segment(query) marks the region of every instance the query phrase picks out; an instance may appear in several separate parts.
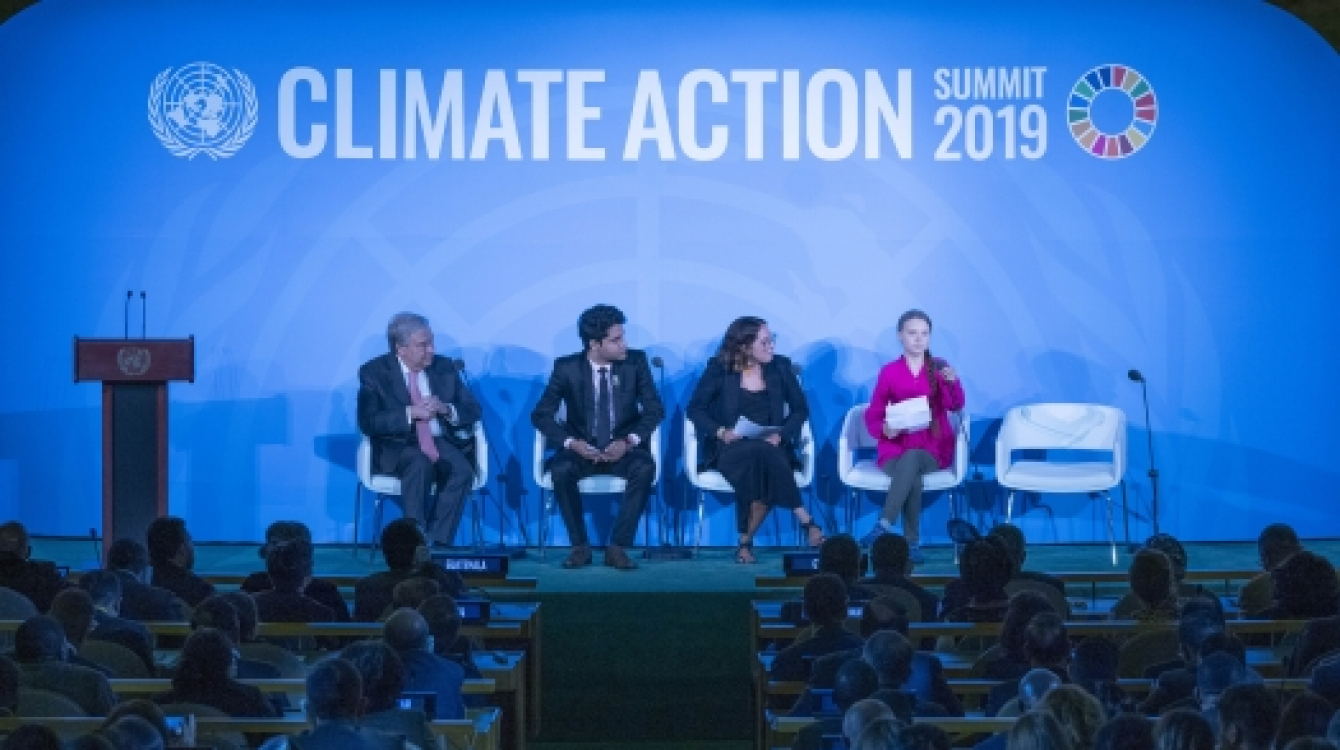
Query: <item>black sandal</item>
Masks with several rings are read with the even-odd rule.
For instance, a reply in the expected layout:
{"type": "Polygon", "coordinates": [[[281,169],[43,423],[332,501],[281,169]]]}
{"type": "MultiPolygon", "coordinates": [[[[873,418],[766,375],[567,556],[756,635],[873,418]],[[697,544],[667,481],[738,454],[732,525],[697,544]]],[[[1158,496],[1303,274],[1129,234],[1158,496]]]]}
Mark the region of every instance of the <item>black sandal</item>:
{"type": "Polygon", "coordinates": [[[756,563],[756,559],[753,554],[753,543],[751,539],[750,541],[738,542],[734,560],[738,564],[752,564],[756,563]]]}
{"type": "Polygon", "coordinates": [[[822,529],[812,518],[811,520],[800,524],[800,528],[806,533],[806,541],[809,547],[816,548],[820,546],[825,540],[822,529]],[[810,530],[818,530],[821,539],[816,543],[810,541],[810,530]]]}

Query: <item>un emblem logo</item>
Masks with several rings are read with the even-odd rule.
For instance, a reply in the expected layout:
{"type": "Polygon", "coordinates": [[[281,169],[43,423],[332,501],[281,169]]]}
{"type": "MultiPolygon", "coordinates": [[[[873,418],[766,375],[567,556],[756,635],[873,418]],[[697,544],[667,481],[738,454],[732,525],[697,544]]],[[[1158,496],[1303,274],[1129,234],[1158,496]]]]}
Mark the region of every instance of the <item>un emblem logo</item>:
{"type": "Polygon", "coordinates": [[[257,119],[257,104],[254,86],[246,75],[236,70],[230,72],[212,63],[196,62],[177,69],[168,68],[156,76],[151,86],[148,101],[148,119],[154,133],[172,155],[193,159],[195,155],[203,153],[214,159],[230,157],[245,144],[254,131],[257,119]]]}

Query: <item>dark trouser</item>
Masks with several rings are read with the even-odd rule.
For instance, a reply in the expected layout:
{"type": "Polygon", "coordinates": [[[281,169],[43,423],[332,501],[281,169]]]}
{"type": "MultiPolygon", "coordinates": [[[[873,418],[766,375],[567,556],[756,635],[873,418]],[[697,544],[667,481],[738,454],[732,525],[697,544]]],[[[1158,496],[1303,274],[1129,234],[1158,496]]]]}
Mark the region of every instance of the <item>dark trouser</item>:
{"type": "Polygon", "coordinates": [[[401,450],[394,473],[401,481],[403,512],[406,517],[420,520],[430,543],[451,544],[463,513],[465,498],[473,482],[473,467],[460,450],[439,437],[434,439],[439,453],[439,461],[433,462],[415,445],[408,445],[401,450]],[[435,503],[431,491],[434,484],[438,487],[435,503]]]}
{"type": "Polygon", "coordinates": [[[641,448],[630,448],[618,462],[597,462],[585,459],[570,449],[561,449],[551,460],[549,465],[557,503],[573,547],[589,545],[584,518],[582,501],[578,486],[580,480],[596,475],[612,475],[625,479],[627,483],[624,495],[612,529],[611,544],[623,547],[630,547],[634,542],[638,525],[649,494],[655,473],[655,463],[649,452],[641,448]]]}
{"type": "Polygon", "coordinates": [[[922,449],[912,449],[884,464],[883,471],[892,478],[881,517],[892,525],[902,512],[904,536],[911,545],[919,544],[919,531],[922,489],[922,476],[939,470],[938,463],[932,454],[922,449]]]}

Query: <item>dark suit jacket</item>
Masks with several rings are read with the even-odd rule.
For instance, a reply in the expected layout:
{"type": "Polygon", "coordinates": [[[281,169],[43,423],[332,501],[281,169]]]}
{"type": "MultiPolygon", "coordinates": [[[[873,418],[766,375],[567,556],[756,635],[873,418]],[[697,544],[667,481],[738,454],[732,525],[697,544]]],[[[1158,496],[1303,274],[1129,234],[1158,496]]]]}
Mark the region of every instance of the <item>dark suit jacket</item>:
{"type": "Polygon", "coordinates": [[[809,678],[813,659],[837,652],[863,648],[864,642],[861,637],[847,630],[840,624],[819,629],[812,637],[797,642],[779,652],[773,661],[770,671],[770,679],[778,681],[804,681],[809,678]]]}
{"type": "Polygon", "coordinates": [[[47,661],[35,663],[18,663],[20,673],[19,686],[52,691],[68,697],[77,704],[90,716],[105,716],[117,702],[107,678],[96,670],[56,661],[47,661]]]}
{"type": "Polygon", "coordinates": [[[278,716],[278,712],[272,703],[268,701],[258,688],[229,679],[211,683],[207,685],[185,684],[175,684],[170,691],[155,696],[153,700],[159,704],[192,703],[211,706],[235,718],[265,718],[278,716]]]}
{"type": "MultiPolygon", "coordinates": [[[[566,439],[571,438],[595,444],[595,421],[596,397],[593,369],[585,352],[557,358],[546,387],[531,414],[531,423],[544,435],[550,449],[559,450],[566,439]],[[566,405],[566,417],[560,422],[557,417],[560,404],[566,405]]],[[[644,351],[629,349],[625,359],[611,364],[611,396],[614,408],[612,434],[614,439],[624,438],[635,433],[640,440],[639,447],[646,448],[651,436],[665,413],[644,351]]]]}
{"type": "Polygon", "coordinates": [[[458,664],[428,652],[415,650],[398,652],[405,670],[404,690],[432,692],[436,693],[436,720],[456,720],[464,717],[464,707],[462,699],[464,672],[458,664]]]}
{"type": "MultiPolygon", "coordinates": [[[[305,596],[331,609],[336,622],[347,622],[350,618],[347,604],[336,586],[327,580],[317,578],[313,578],[303,590],[305,596]]],[[[253,595],[273,589],[268,573],[258,572],[252,574],[245,579],[239,588],[253,595]]]]}
{"type": "MultiPolygon", "coordinates": [[[[941,604],[941,613],[942,617],[955,610],[967,605],[971,596],[962,583],[961,579],[954,579],[946,584],[941,604]]],[[[1057,589],[1064,598],[1066,593],[1064,581],[1049,574],[1033,571],[1019,571],[1012,580],[1029,580],[1047,584],[1057,589]]]]}
{"type": "Polygon", "coordinates": [[[878,593],[878,587],[894,587],[912,594],[917,600],[921,607],[921,622],[938,622],[939,600],[937,596],[904,576],[884,573],[877,573],[876,575],[860,580],[859,584],[878,593]]]}
{"type": "MultiPolygon", "coordinates": [[[[946,680],[942,663],[936,654],[925,651],[915,651],[910,673],[906,682],[899,689],[916,696],[911,709],[914,713],[917,705],[927,706],[932,713],[926,715],[942,715],[963,716],[965,711],[946,680]],[[943,713],[933,713],[936,709],[943,713]]],[[[862,658],[862,649],[854,649],[846,651],[833,653],[814,659],[806,690],[789,715],[812,715],[813,707],[809,705],[809,689],[833,689],[838,669],[850,659],[862,658]]]]}
{"type": "MultiPolygon", "coordinates": [[[[407,410],[411,403],[409,389],[398,357],[391,352],[375,358],[364,364],[359,370],[358,419],[359,430],[371,439],[373,468],[380,473],[390,473],[394,471],[402,449],[409,445],[417,446],[417,435],[414,425],[407,419],[407,410]]],[[[456,409],[457,425],[452,426],[443,415],[436,417],[444,434],[461,428],[468,430],[481,418],[482,410],[470,390],[462,383],[458,372],[450,357],[435,356],[425,371],[432,396],[456,409]]]]}
{"type": "Polygon", "coordinates": [[[168,590],[192,607],[196,607],[202,601],[215,593],[214,586],[188,570],[169,563],[154,566],[151,582],[153,586],[168,590]]]}
{"type": "Polygon", "coordinates": [[[87,637],[90,639],[108,641],[125,647],[134,652],[147,667],[151,675],[155,674],[155,665],[152,653],[152,640],[146,627],[138,622],[114,616],[95,610],[94,615],[95,626],[87,637]]]}
{"type": "Polygon", "coordinates": [[[1288,674],[1292,676],[1301,676],[1305,668],[1317,657],[1340,648],[1340,616],[1314,619],[1303,627],[1292,655],[1287,660],[1288,674]]]}
{"type": "Polygon", "coordinates": [[[185,619],[179,599],[170,591],[143,583],[128,571],[118,570],[117,574],[122,586],[122,598],[120,608],[120,616],[127,619],[143,622],[162,621],[181,621],[185,619]]]}
{"type": "Polygon", "coordinates": [[[11,554],[0,554],[0,586],[6,587],[25,595],[36,607],[40,612],[45,613],[49,610],[54,596],[69,585],[62,577],[53,563],[45,561],[25,560],[11,554]]]}
{"type": "MultiPolygon", "coordinates": [[[[686,409],[687,416],[693,422],[699,442],[698,466],[702,469],[713,467],[721,445],[715,434],[719,427],[733,428],[740,416],[741,374],[728,369],[713,358],[705,368],[686,409]]],[[[808,405],[790,360],[778,354],[762,368],[770,402],[771,425],[780,426],[784,446],[791,449],[793,464],[800,465],[795,451],[799,444],[803,426],[808,417],[808,405]]]]}
{"type": "Polygon", "coordinates": [[[413,571],[409,570],[401,571],[389,570],[370,575],[355,582],[353,620],[360,622],[377,622],[393,601],[393,592],[395,585],[413,576],[413,571]]]}

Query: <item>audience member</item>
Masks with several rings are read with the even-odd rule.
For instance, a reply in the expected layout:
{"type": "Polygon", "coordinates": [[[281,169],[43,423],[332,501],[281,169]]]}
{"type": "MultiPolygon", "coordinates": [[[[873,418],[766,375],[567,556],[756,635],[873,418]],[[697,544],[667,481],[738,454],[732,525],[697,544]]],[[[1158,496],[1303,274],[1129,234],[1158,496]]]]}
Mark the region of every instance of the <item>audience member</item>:
{"type": "MultiPolygon", "coordinates": [[[[1246,677],[1246,671],[1241,661],[1225,652],[1217,652],[1203,657],[1197,669],[1196,701],[1191,707],[1198,703],[1201,711],[1213,725],[1217,724],[1218,704],[1223,694],[1234,685],[1244,684],[1246,677]]],[[[1185,707],[1181,704],[1172,704],[1172,708],[1185,707]]]]}
{"type": "Polygon", "coordinates": [[[432,748],[437,744],[430,734],[428,718],[423,710],[416,708],[400,708],[398,702],[405,689],[405,674],[403,665],[394,650],[384,642],[369,640],[351,644],[341,652],[340,657],[355,667],[360,674],[364,702],[361,723],[363,727],[394,735],[399,735],[425,750],[432,748]]]}
{"type": "Polygon", "coordinates": [[[1182,708],[1169,711],[1161,716],[1155,724],[1153,735],[1156,750],[1214,750],[1216,745],[1215,730],[1209,721],[1198,711],[1188,708],[1182,708]]]}
{"type": "Polygon", "coordinates": [[[888,589],[895,588],[909,593],[918,601],[921,610],[919,622],[935,622],[939,611],[939,597],[908,578],[915,567],[910,558],[910,548],[905,538],[897,533],[890,532],[879,536],[871,545],[870,558],[873,575],[861,580],[858,584],[877,596],[888,589]]]}
{"type": "Polygon", "coordinates": [[[879,690],[872,696],[887,703],[901,719],[909,720],[915,716],[948,716],[947,708],[922,700],[916,691],[906,690],[906,684],[911,676],[914,651],[912,644],[902,635],[891,629],[875,633],[866,641],[862,655],[863,660],[876,671],[879,690]]]}
{"type": "Polygon", "coordinates": [[[1273,604],[1256,614],[1261,619],[1311,619],[1331,617],[1337,614],[1337,604],[1340,597],[1340,587],[1334,566],[1323,556],[1304,550],[1292,555],[1275,567],[1272,573],[1272,587],[1275,599],[1273,604]]]}
{"type": "Polygon", "coordinates": [[[890,750],[897,747],[899,734],[906,724],[895,717],[873,719],[851,744],[851,750],[890,750]]]}
{"type": "MultiPolygon", "coordinates": [[[[438,656],[452,661],[461,666],[467,679],[482,679],[482,674],[474,663],[470,639],[458,636],[462,623],[457,603],[452,597],[444,594],[440,594],[426,598],[417,609],[426,622],[434,644],[433,652],[438,656]]],[[[467,697],[467,706],[471,702],[467,697]]]]}
{"type": "Polygon", "coordinates": [[[796,642],[779,652],[772,663],[771,679],[783,681],[804,681],[809,677],[810,660],[830,653],[859,648],[863,645],[863,639],[845,628],[848,606],[845,586],[837,575],[822,573],[808,579],[803,592],[804,612],[814,628],[813,636],[796,642]]]}
{"type": "Polygon", "coordinates": [[[1301,542],[1293,529],[1288,524],[1270,524],[1263,529],[1258,538],[1258,552],[1263,573],[1250,580],[1240,591],[1239,604],[1241,611],[1248,616],[1254,616],[1273,605],[1275,599],[1272,583],[1272,571],[1295,553],[1303,550],[1301,542]]]}
{"type": "MultiPolygon", "coordinates": [[[[226,595],[217,594],[204,600],[192,612],[190,623],[191,630],[212,629],[222,632],[234,645],[239,647],[243,644],[241,622],[237,610],[226,595]]],[[[236,661],[236,676],[238,680],[251,679],[272,679],[281,677],[280,671],[274,666],[265,662],[246,658],[242,655],[236,661]]]]}
{"type": "Polygon", "coordinates": [[[942,606],[947,610],[942,619],[951,622],[1002,622],[1010,601],[1005,589],[1013,573],[1013,562],[1003,544],[997,539],[982,539],[966,544],[960,554],[960,581],[967,598],[967,602],[955,608],[947,594],[942,606]]]}
{"type": "MultiPolygon", "coordinates": [[[[1027,557],[1027,543],[1022,531],[1011,523],[1000,523],[992,528],[984,540],[995,542],[1004,547],[1011,561],[1010,581],[1029,581],[1048,585],[1064,596],[1066,587],[1061,579],[1046,573],[1022,570],[1027,557]]],[[[961,578],[948,582],[944,588],[943,612],[949,612],[966,604],[970,597],[961,578]]]]}
{"type": "Polygon", "coordinates": [[[1187,601],[1178,621],[1179,649],[1183,659],[1179,661],[1157,665],[1146,670],[1145,677],[1156,679],[1155,686],[1140,707],[1141,712],[1148,715],[1158,714],[1191,701],[1187,707],[1195,707],[1196,671],[1199,664],[1201,649],[1209,636],[1224,633],[1226,628],[1222,614],[1214,608],[1203,604],[1199,597],[1187,601]]]}
{"type": "Polygon", "coordinates": [[[15,657],[20,673],[19,681],[21,687],[41,689],[59,693],[71,699],[89,716],[104,716],[116,702],[109,682],[103,674],[93,669],[66,663],[68,644],[60,624],[50,616],[35,616],[21,624],[15,634],[15,657]]]}
{"type": "Polygon", "coordinates": [[[390,522],[382,532],[380,542],[383,554],[388,570],[370,575],[358,581],[355,586],[353,620],[364,622],[376,622],[392,604],[394,588],[397,584],[411,577],[417,565],[428,560],[429,549],[423,532],[413,519],[403,518],[390,522]]]}
{"type": "Polygon", "coordinates": [[[1019,591],[1012,595],[1001,627],[999,644],[1003,653],[1000,658],[985,664],[983,678],[994,680],[1015,680],[1032,668],[1025,651],[1026,630],[1033,617],[1042,613],[1058,614],[1048,599],[1041,594],[1033,591],[1019,591]]]}
{"type": "Polygon", "coordinates": [[[1134,554],[1128,573],[1131,590],[1137,601],[1138,606],[1128,614],[1129,618],[1141,621],[1168,621],[1178,618],[1178,600],[1172,565],[1167,555],[1160,551],[1146,548],[1134,554]]]}
{"type": "MultiPolygon", "coordinates": [[[[265,535],[265,542],[258,550],[259,557],[267,562],[270,551],[277,545],[300,541],[311,546],[312,542],[310,531],[306,525],[297,521],[276,521],[268,526],[265,535]]],[[[329,581],[318,578],[310,578],[302,590],[303,595],[331,609],[337,622],[346,622],[350,619],[348,606],[337,587],[329,581]]],[[[254,595],[275,588],[267,571],[251,573],[240,586],[241,590],[254,595]]]]}
{"type": "Polygon", "coordinates": [[[415,576],[401,582],[394,587],[392,597],[392,608],[397,609],[405,608],[416,609],[427,599],[440,594],[441,589],[437,582],[429,578],[415,576]]]}
{"type": "MultiPolygon", "coordinates": [[[[897,720],[896,716],[885,702],[871,698],[866,698],[856,702],[843,714],[842,725],[842,734],[848,746],[853,746],[863,731],[873,722],[879,720],[897,720]]],[[[881,539],[892,534],[885,534],[881,539]]]]}
{"type": "Polygon", "coordinates": [[[55,595],[69,585],[52,562],[30,560],[31,548],[26,528],[18,520],[0,524],[0,587],[8,588],[24,595],[43,613],[48,612],[55,595]]]}
{"type": "MultiPolygon", "coordinates": [[[[313,567],[313,549],[309,542],[298,540],[270,545],[266,562],[267,574],[273,587],[253,596],[259,620],[263,622],[316,623],[336,621],[335,613],[329,608],[308,597],[302,593],[311,576],[313,567]]],[[[274,640],[277,645],[294,651],[305,650],[312,642],[312,638],[283,638],[274,640]]],[[[339,638],[322,638],[317,641],[326,649],[339,648],[339,638]]]]}
{"type": "Polygon", "coordinates": [[[1055,716],[1062,726],[1070,730],[1073,734],[1074,743],[1077,750],[1091,750],[1098,730],[1107,720],[1103,705],[1093,696],[1077,685],[1058,685],[1043,695],[1036,705],[1036,710],[1048,712],[1055,716]]]}
{"type": "Polygon", "coordinates": [[[80,587],[88,592],[93,610],[92,615],[94,626],[88,637],[92,639],[112,642],[124,647],[135,653],[151,675],[156,671],[152,651],[153,641],[147,629],[142,623],[119,616],[123,599],[120,577],[115,572],[103,570],[86,573],[80,580],[80,587]]]}
{"type": "Polygon", "coordinates": [[[65,658],[67,663],[95,670],[109,678],[118,676],[108,666],[94,662],[80,655],[80,650],[93,627],[93,605],[87,593],[79,589],[66,589],[58,594],[53,600],[49,615],[59,623],[65,636],[67,647],[65,658]]]}
{"type": "Polygon", "coordinates": [[[166,516],[152,520],[147,531],[147,549],[152,569],[151,585],[168,590],[192,608],[214,593],[214,586],[191,572],[195,562],[195,551],[192,538],[181,518],[166,516]]]}
{"type": "Polygon", "coordinates": [[[1185,548],[1180,541],[1170,534],[1166,533],[1159,533],[1148,538],[1143,547],[1163,552],[1169,559],[1172,566],[1175,590],[1178,597],[1183,600],[1194,597],[1211,597],[1218,598],[1211,591],[1200,584],[1194,583],[1187,583],[1185,580],[1189,562],[1189,557],[1185,548]]]}
{"type": "Polygon", "coordinates": [[[324,660],[313,669],[306,679],[307,694],[306,711],[312,728],[281,744],[268,742],[263,748],[288,747],[303,750],[318,748],[322,750],[382,750],[388,746],[389,737],[370,729],[362,729],[358,726],[362,701],[362,689],[360,675],[353,665],[341,658],[333,657],[324,660]]]}
{"type": "MultiPolygon", "coordinates": [[[[793,750],[820,750],[823,745],[823,737],[842,734],[845,713],[860,700],[874,697],[878,687],[878,676],[870,665],[859,659],[852,659],[838,670],[832,694],[832,701],[838,711],[832,714],[817,714],[817,721],[804,727],[797,734],[792,746],[793,750]]],[[[911,715],[898,717],[910,723],[911,715]]],[[[896,716],[900,707],[890,706],[896,716]]]]}
{"type": "Polygon", "coordinates": [[[164,736],[151,724],[143,718],[133,715],[126,715],[112,722],[106,722],[100,731],[113,745],[116,750],[164,750],[167,746],[164,736]]]}
{"type": "Polygon", "coordinates": [[[1302,627],[1292,653],[1285,660],[1288,675],[1296,677],[1308,675],[1318,658],[1340,649],[1340,615],[1314,619],[1302,627]]]}
{"type": "Polygon", "coordinates": [[[1122,714],[1110,720],[1099,729],[1094,741],[1094,750],[1154,750],[1152,723],[1144,717],[1134,714],[1122,714]]]}
{"type": "Polygon", "coordinates": [[[121,583],[120,616],[137,621],[181,621],[185,619],[181,601],[171,591],[149,585],[148,578],[150,572],[148,553],[145,547],[135,540],[122,539],[115,542],[108,552],[107,569],[116,573],[121,583]]]}
{"type": "Polygon", "coordinates": [[[1217,714],[1219,746],[1220,750],[1270,750],[1279,725],[1279,704],[1272,691],[1262,685],[1252,684],[1239,684],[1226,689],[1217,701],[1217,714]]]}
{"type": "Polygon", "coordinates": [[[216,629],[197,630],[188,637],[182,650],[179,665],[170,690],[153,698],[160,705],[179,703],[194,703],[213,707],[235,718],[276,717],[278,713],[273,704],[254,686],[243,684],[234,679],[236,661],[238,657],[233,644],[226,635],[216,629]]]}
{"type": "Polygon", "coordinates": [[[59,736],[49,727],[38,724],[24,724],[9,734],[1,747],[5,750],[63,750],[64,746],[59,736]]]}
{"type": "Polygon", "coordinates": [[[859,581],[863,571],[863,564],[861,550],[858,542],[850,534],[835,534],[826,538],[819,546],[817,565],[818,572],[831,574],[837,576],[847,588],[849,602],[864,602],[874,597],[875,593],[859,586],[859,581]]]}
{"type": "MultiPolygon", "coordinates": [[[[1069,679],[1068,667],[1070,655],[1068,632],[1062,619],[1053,612],[1044,612],[1033,616],[1025,631],[1023,651],[1032,673],[1038,670],[1050,670],[1056,677],[1058,684],[1069,679]]],[[[996,686],[990,691],[985,710],[988,715],[997,715],[1008,701],[1017,696],[1021,698],[1021,709],[1024,702],[1022,692],[1024,684],[1021,678],[996,686]]]]}
{"type": "Polygon", "coordinates": [[[423,617],[414,609],[402,609],[394,612],[387,620],[383,628],[384,641],[399,655],[405,671],[405,690],[431,692],[436,695],[436,720],[460,719],[465,715],[461,692],[465,673],[458,664],[433,654],[433,638],[423,617]]]}
{"type": "Polygon", "coordinates": [[[1008,733],[1008,750],[1076,750],[1077,746],[1073,732],[1062,725],[1056,717],[1047,711],[1029,711],[1018,718],[1008,733]]]}
{"type": "Polygon", "coordinates": [[[131,699],[121,701],[108,714],[103,723],[105,729],[124,717],[135,716],[147,722],[161,737],[165,746],[195,747],[194,721],[183,722],[186,731],[183,736],[173,738],[168,732],[166,716],[161,708],[156,703],[146,699],[131,699]]]}
{"type": "Polygon", "coordinates": [[[1274,740],[1274,749],[1285,750],[1292,741],[1304,737],[1325,737],[1330,720],[1336,711],[1328,700],[1310,691],[1305,691],[1294,696],[1283,708],[1274,740]]]}

